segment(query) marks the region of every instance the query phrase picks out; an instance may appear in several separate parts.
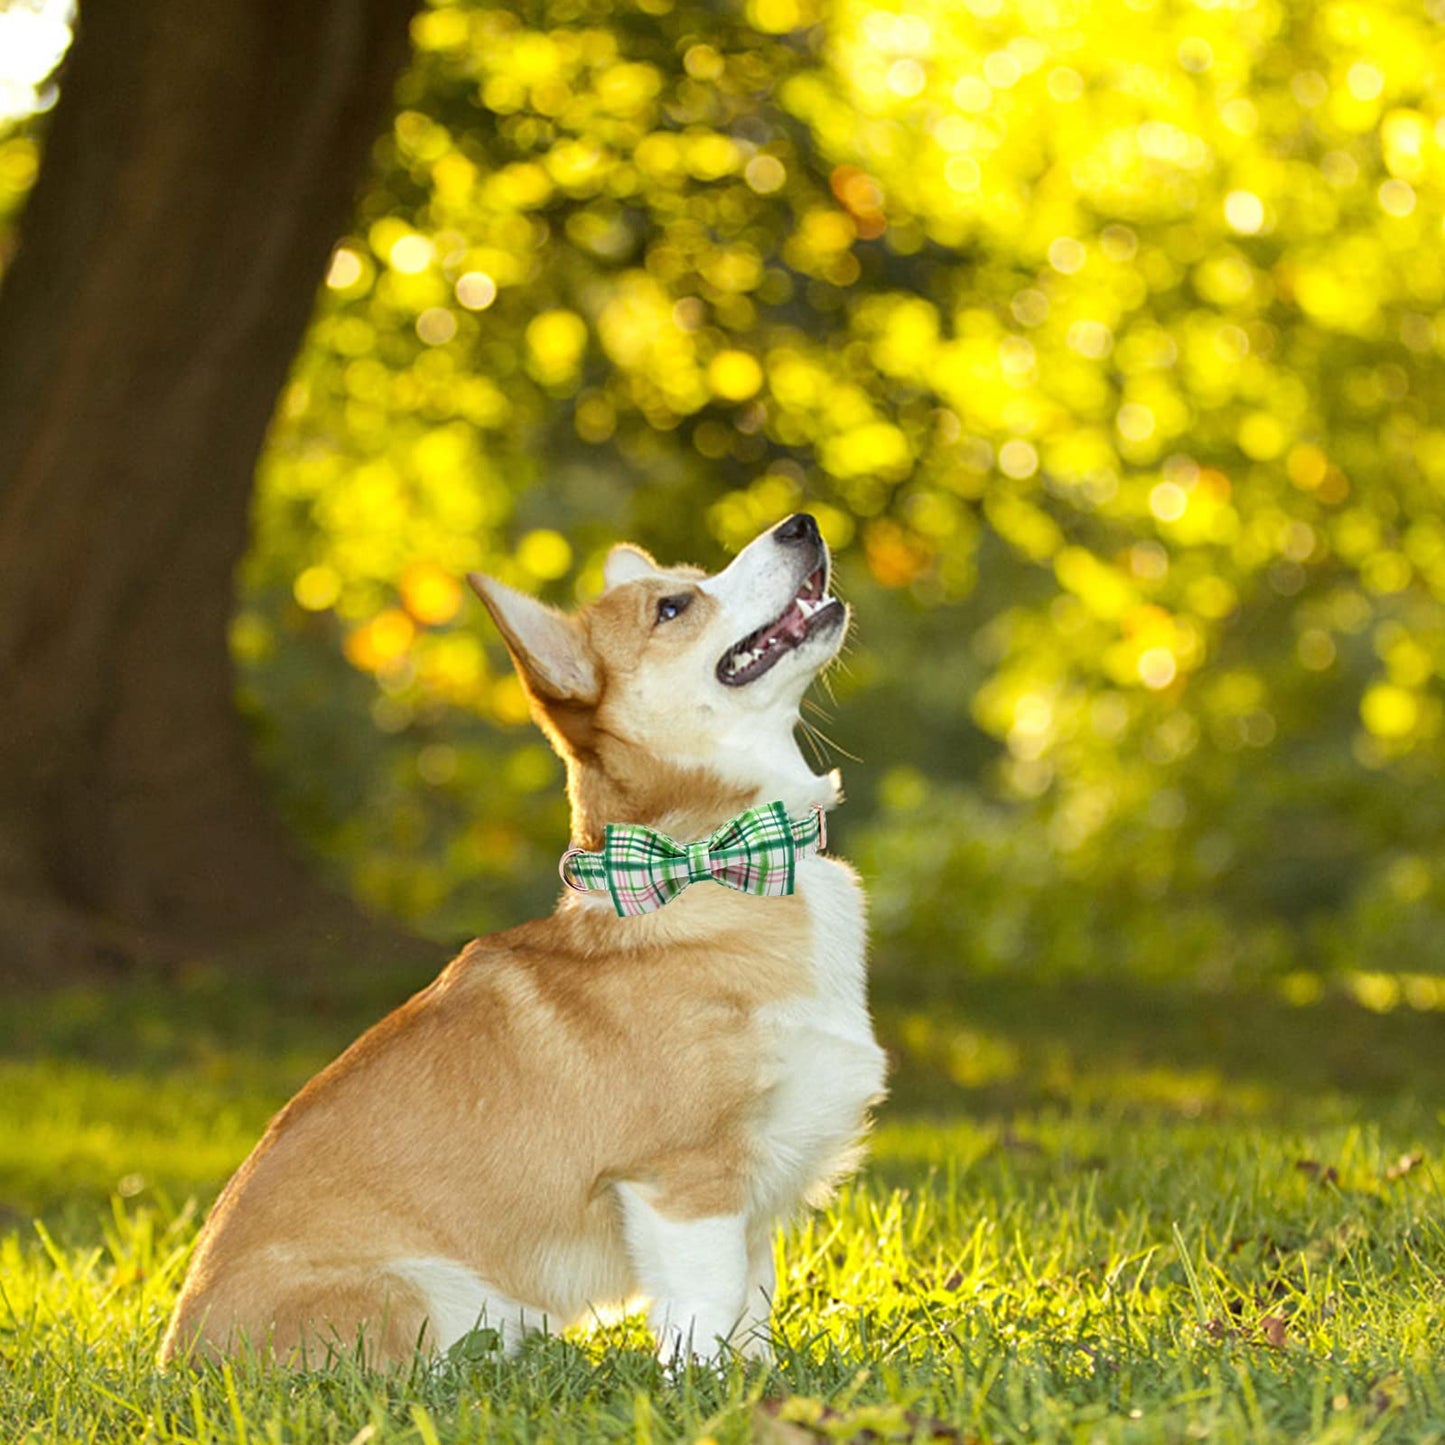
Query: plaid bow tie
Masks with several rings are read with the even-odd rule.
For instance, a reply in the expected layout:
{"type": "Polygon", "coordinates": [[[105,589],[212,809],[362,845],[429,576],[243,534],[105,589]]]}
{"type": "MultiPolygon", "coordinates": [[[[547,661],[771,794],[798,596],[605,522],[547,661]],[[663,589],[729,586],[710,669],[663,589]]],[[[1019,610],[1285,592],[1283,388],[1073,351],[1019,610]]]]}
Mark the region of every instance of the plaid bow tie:
{"type": "Polygon", "coordinates": [[[780,896],[794,893],[796,859],[821,850],[827,844],[823,810],[816,806],[804,820],[790,821],[784,803],[774,802],[750,808],[717,829],[707,840],[683,844],[660,832],[641,824],[608,824],[601,852],[568,849],[558,867],[565,885],[580,892],[608,890],[619,916],[636,916],[662,907],[692,883],[710,879],[738,891],[755,895],[780,896]]]}

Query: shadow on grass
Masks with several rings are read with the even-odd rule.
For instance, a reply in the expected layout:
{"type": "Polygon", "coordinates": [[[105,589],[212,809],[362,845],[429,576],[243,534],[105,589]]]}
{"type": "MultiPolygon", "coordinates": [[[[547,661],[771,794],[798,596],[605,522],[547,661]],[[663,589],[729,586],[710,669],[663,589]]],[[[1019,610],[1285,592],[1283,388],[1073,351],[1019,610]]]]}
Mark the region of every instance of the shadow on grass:
{"type": "Polygon", "coordinates": [[[1288,1118],[1326,1101],[1370,1115],[1408,1107],[1431,1113],[1445,1105],[1445,1014],[1402,1007],[1377,1013],[1341,991],[1326,990],[1307,1004],[1293,1004],[1272,988],[1220,990],[1119,980],[1024,984],[996,977],[944,986],[936,980],[894,977],[877,1003],[881,1031],[896,1057],[891,1106],[912,1112],[942,1107],[978,1113],[1004,1113],[1045,1104],[1074,1106],[1103,1104],[1196,1115],[1237,1112],[1288,1118]]]}

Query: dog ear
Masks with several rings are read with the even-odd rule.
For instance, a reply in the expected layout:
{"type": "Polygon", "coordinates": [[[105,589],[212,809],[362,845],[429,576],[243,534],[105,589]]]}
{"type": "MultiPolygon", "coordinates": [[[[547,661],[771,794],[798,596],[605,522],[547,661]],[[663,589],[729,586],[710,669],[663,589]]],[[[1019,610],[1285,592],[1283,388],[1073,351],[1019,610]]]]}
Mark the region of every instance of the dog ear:
{"type": "Polygon", "coordinates": [[[489,610],[528,689],[541,700],[579,704],[595,703],[599,694],[599,680],[579,623],[573,618],[484,574],[468,573],[467,580],[489,610]]]}
{"type": "Polygon", "coordinates": [[[624,543],[613,546],[604,564],[604,590],[610,590],[619,585],[646,577],[657,575],[659,570],[653,558],[645,551],[631,544],[624,543]]]}

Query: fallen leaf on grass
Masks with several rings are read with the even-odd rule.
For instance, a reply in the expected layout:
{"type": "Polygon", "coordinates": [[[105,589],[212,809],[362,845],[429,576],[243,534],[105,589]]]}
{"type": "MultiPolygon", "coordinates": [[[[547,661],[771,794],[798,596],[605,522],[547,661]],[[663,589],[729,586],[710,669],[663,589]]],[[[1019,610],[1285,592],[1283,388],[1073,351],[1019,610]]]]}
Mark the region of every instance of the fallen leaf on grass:
{"type": "Polygon", "coordinates": [[[1008,1152],[1026,1155],[1040,1155],[1045,1152],[1042,1145],[1017,1133],[1010,1127],[1005,1127],[998,1138],[998,1146],[1008,1152]]]}
{"type": "Polygon", "coordinates": [[[1405,1394],[1403,1379],[1398,1373],[1378,1379],[1370,1388],[1368,1396],[1368,1418],[1371,1422],[1404,1404],[1405,1394]]]}
{"type": "Polygon", "coordinates": [[[1401,1178],[1408,1174],[1424,1161],[1424,1153],[1420,1150],[1415,1150],[1400,1156],[1396,1163],[1388,1167],[1385,1172],[1385,1179],[1392,1181],[1401,1178]]]}
{"type": "Polygon", "coordinates": [[[759,1445],[815,1445],[822,1436],[811,1429],[784,1419],[779,1418],[774,1408],[765,1402],[754,1409],[752,1438],[759,1445]]]}
{"type": "Polygon", "coordinates": [[[1204,1331],[1209,1338],[1218,1343],[1228,1343],[1238,1340],[1247,1344],[1264,1345],[1277,1349],[1287,1348],[1287,1320],[1281,1316],[1271,1314],[1260,1317],[1253,1327],[1246,1325],[1242,1326],[1218,1316],[1213,1317],[1204,1323],[1204,1331]]]}
{"type": "Polygon", "coordinates": [[[754,1410],[754,1440],[766,1445],[817,1445],[821,1441],[835,1442],[839,1445],[888,1445],[892,1442],[942,1441],[949,1445],[982,1445],[978,1436],[966,1434],[945,1421],[894,1405],[862,1406],[844,1413],[808,1396],[763,1400],[754,1410]]]}

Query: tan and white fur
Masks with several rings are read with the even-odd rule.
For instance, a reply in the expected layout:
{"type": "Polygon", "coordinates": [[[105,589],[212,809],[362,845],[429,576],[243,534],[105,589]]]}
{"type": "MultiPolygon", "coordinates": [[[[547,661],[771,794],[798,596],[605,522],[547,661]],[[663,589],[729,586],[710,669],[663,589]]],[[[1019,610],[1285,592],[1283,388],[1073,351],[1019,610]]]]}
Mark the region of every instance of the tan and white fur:
{"type": "MultiPolygon", "coordinates": [[[[369,1031],[285,1106],[220,1197],[204,1229],[162,1348],[162,1360],[254,1348],[288,1361],[323,1362],[330,1347],[359,1345],[375,1365],[446,1348],[479,1326],[498,1331],[509,1348],[531,1327],[560,1328],[642,1295],[664,1357],[767,1351],[776,1226],[846,1171],[885,1073],[866,1005],[864,895],[846,863],[818,854],[799,861],[793,896],[762,899],[699,882],[656,913],[618,918],[606,894],[565,892],[552,916],[470,943],[433,983],[369,1031]]],[[[804,689],[841,646],[847,609],[827,596],[828,556],[810,516],[798,515],[757,539],[718,575],[660,567],[634,547],[613,549],[601,598],[570,616],[487,578],[471,578],[508,644],[539,722],[566,763],[574,846],[599,849],[608,822],[644,822],[682,841],[697,840],[752,803],[781,799],[795,818],[837,802],[836,779],[813,774],[793,737],[804,689]],[[773,645],[737,646],[772,623],[773,645]]]]}

